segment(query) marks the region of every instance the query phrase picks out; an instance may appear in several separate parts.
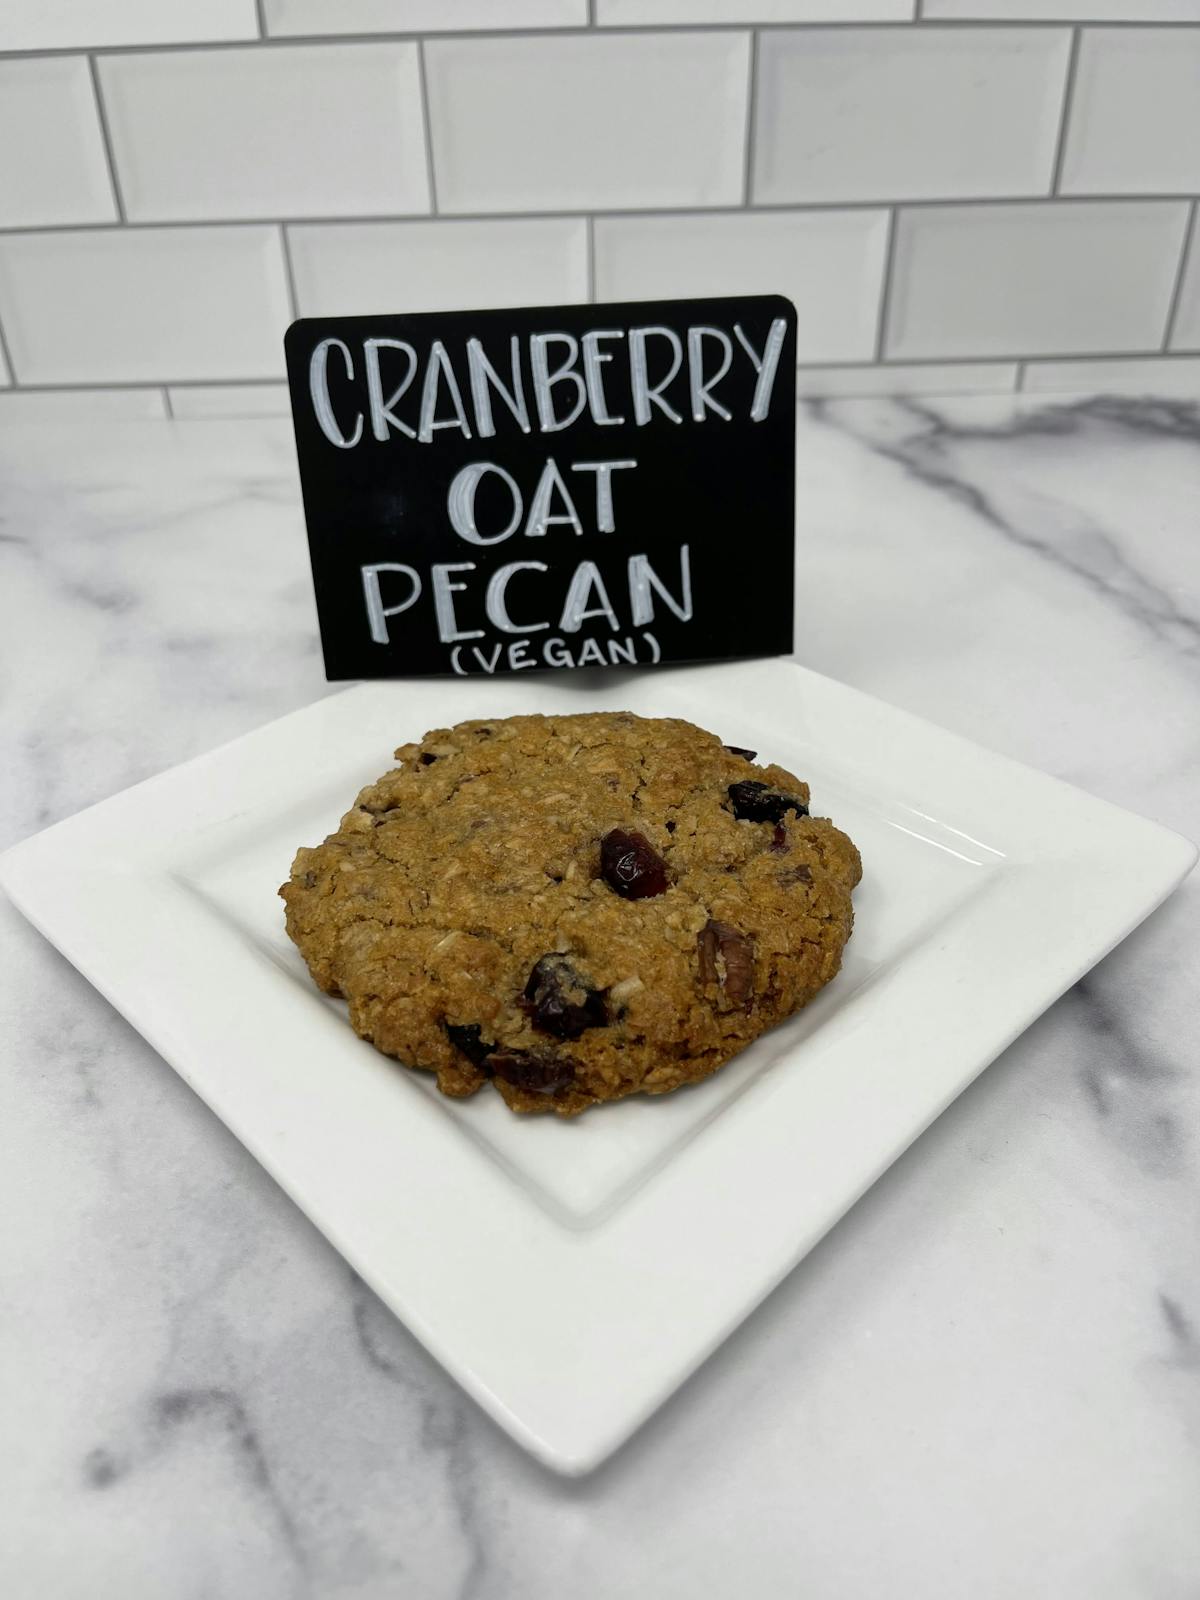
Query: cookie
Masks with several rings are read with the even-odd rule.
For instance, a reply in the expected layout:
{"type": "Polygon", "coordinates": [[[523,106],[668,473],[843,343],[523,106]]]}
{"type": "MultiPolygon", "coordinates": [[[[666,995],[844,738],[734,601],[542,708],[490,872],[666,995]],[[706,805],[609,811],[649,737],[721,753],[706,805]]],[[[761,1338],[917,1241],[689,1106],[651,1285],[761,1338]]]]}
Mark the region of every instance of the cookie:
{"type": "Polygon", "coordinates": [[[852,924],[851,891],[862,874],[857,848],[831,822],[808,815],[809,789],[797,777],[686,722],[618,712],[468,721],[396,750],[399,766],[362,791],[336,832],[315,848],[301,848],[284,887],[287,927],[321,990],[346,999],[355,1031],[407,1066],[433,1072],[444,1094],[467,1097],[489,1081],[513,1109],[571,1116],[597,1103],[639,1093],[660,1094],[707,1077],[760,1034],[803,1006],[836,975],[852,924]]]}

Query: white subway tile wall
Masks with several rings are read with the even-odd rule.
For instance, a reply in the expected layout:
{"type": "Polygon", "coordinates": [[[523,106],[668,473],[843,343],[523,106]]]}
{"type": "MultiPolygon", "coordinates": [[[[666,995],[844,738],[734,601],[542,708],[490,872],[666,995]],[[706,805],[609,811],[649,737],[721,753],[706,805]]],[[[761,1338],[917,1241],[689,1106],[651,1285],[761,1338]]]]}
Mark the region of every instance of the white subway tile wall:
{"type": "Polygon", "coordinates": [[[1025,370],[1023,388],[1031,392],[1076,391],[1086,388],[1102,389],[1114,393],[1197,395],[1200,391],[1200,359],[1127,358],[1104,361],[1050,361],[1029,363],[1025,370]]]}
{"type": "MultiPolygon", "coordinates": [[[[1017,385],[1018,363],[944,363],[799,366],[797,370],[797,393],[804,398],[1011,393],[1017,385]]],[[[1132,361],[1088,361],[1026,364],[1025,390],[1074,390],[1095,388],[1094,376],[1116,392],[1189,393],[1196,391],[1200,361],[1164,358],[1132,361]],[[1046,380],[1037,379],[1043,368],[1052,375],[1046,380]]],[[[170,415],[178,419],[219,419],[290,415],[290,402],[286,384],[172,385],[163,391],[170,415]]],[[[85,415],[87,398],[98,390],[27,390],[11,390],[12,400],[70,397],[81,402],[72,412],[85,415]]],[[[103,390],[106,396],[159,396],[160,390],[103,390]]],[[[148,401],[138,401],[136,415],[162,414],[162,408],[153,409],[148,401]]],[[[10,414],[5,405],[6,394],[0,389],[0,419],[10,414]]]]}
{"type": "Polygon", "coordinates": [[[166,402],[171,416],[181,419],[219,419],[261,416],[287,416],[290,410],[287,384],[248,384],[169,386],[165,391],[166,402]]]}
{"type": "Polygon", "coordinates": [[[87,0],[0,0],[0,419],[78,414],[199,418],[286,413],[281,336],[295,315],[494,306],[713,293],[783,292],[798,306],[798,384],[805,395],[1159,388],[1200,398],[1200,0],[87,0]]]}
{"type": "Polygon", "coordinates": [[[396,304],[417,312],[455,309],[580,302],[589,299],[587,222],[580,217],[524,219],[450,220],[388,223],[293,225],[288,230],[299,314],[306,316],[368,314],[396,304]]]}
{"type": "Polygon", "coordinates": [[[599,33],[434,40],[424,47],[438,203],[445,212],[639,208],[737,204],[742,198],[750,36],[741,32],[681,32],[673,34],[599,33]]]}
{"type": "Polygon", "coordinates": [[[428,211],[430,202],[416,44],[383,42],[377,44],[287,45],[271,49],[201,50],[110,56],[100,61],[100,82],[107,108],[117,175],[128,218],[133,221],[235,219],[285,215],[349,215],[428,211]]]}
{"type": "Polygon", "coordinates": [[[0,237],[0,315],[16,380],[34,385],[281,377],[284,368],[280,337],[289,313],[282,247],[278,228],[254,225],[237,227],[136,229],[10,233],[0,237]]]}
{"type": "Polygon", "coordinates": [[[926,19],[1056,21],[1200,21],[1200,0],[924,0],[923,14],[926,19]]]}
{"type": "Polygon", "coordinates": [[[37,422],[163,419],[169,414],[164,390],[160,387],[113,388],[13,389],[0,392],[0,423],[37,422]]]}
{"type": "Polygon", "coordinates": [[[1155,194],[1193,192],[1200,188],[1200,28],[1113,28],[1087,31],[1080,45],[1071,121],[1062,174],[1062,192],[1074,194],[1155,194]]]}
{"type": "Polygon", "coordinates": [[[1182,265],[1178,300],[1170,344],[1171,349],[1177,351],[1200,351],[1200,210],[1193,204],[1192,223],[1182,265]]]}
{"type": "Polygon", "coordinates": [[[1009,393],[1016,387],[1018,368],[1016,363],[959,363],[905,365],[897,363],[842,367],[798,367],[796,392],[803,397],[983,393],[1009,393]]]}
{"type": "Polygon", "coordinates": [[[328,36],[342,34],[475,30],[500,27],[507,29],[586,26],[589,0],[495,0],[262,0],[267,34],[328,36]]]}
{"type": "Polygon", "coordinates": [[[848,200],[866,201],[1045,194],[1051,181],[1070,42],[1068,29],[863,28],[766,31],[760,40],[753,199],[766,203],[848,200]]]}
{"type": "Polygon", "coordinates": [[[798,316],[798,357],[801,362],[869,360],[873,356],[888,233],[888,213],[883,209],[843,211],[698,214],[597,219],[595,226],[596,299],[629,300],[745,293],[782,293],[794,300],[798,316]]]}
{"type": "Polygon", "coordinates": [[[258,34],[255,0],[0,0],[0,50],[35,50],[138,45],[255,38],[258,34]]]}
{"type": "Polygon", "coordinates": [[[596,0],[596,20],[601,25],[614,26],[710,23],[857,22],[862,21],[911,21],[914,15],[916,0],[596,0]]]}
{"type": "Polygon", "coordinates": [[[911,208],[898,218],[886,351],[898,359],[1074,354],[1102,348],[1110,352],[1141,352],[1159,341],[1168,313],[1187,222],[1187,204],[1173,201],[1090,202],[1070,201],[1042,205],[911,208]]]}
{"type": "Polygon", "coordinates": [[[107,167],[97,104],[86,55],[0,59],[0,227],[113,221],[118,216],[107,167]]]}

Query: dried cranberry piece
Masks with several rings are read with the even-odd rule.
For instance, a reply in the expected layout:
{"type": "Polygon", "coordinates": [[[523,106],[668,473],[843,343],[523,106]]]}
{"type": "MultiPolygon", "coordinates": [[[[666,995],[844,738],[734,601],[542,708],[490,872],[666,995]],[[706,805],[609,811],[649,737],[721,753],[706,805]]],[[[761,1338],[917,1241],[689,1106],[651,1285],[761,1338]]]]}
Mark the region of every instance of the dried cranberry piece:
{"type": "Polygon", "coordinates": [[[477,1024],[458,1025],[445,1023],[445,1030],[451,1044],[467,1058],[476,1067],[482,1066],[486,1058],[495,1047],[492,1043],[483,1040],[481,1026],[477,1024]]]}
{"type": "Polygon", "coordinates": [[[741,820],[779,823],[789,810],[800,816],[809,815],[808,806],[797,797],[772,789],[765,783],[755,780],[746,780],[729,785],[728,792],[735,816],[741,820]]]}
{"type": "Polygon", "coordinates": [[[548,1054],[538,1054],[518,1049],[503,1048],[492,1051],[483,1064],[497,1077],[520,1089],[533,1093],[553,1095],[570,1085],[574,1077],[574,1062],[548,1054]]]}
{"type": "Polygon", "coordinates": [[[753,940],[728,924],[710,918],[697,937],[701,982],[717,982],[734,1005],[750,1002],[753,988],[753,940]]]}
{"type": "Polygon", "coordinates": [[[755,762],[758,753],[754,750],[727,744],[722,747],[730,754],[742,757],[749,762],[755,762]]]}
{"type": "Polygon", "coordinates": [[[612,889],[623,897],[633,900],[657,896],[668,888],[666,864],[642,833],[613,829],[601,840],[601,874],[612,889]]]}
{"type": "Polygon", "coordinates": [[[563,1039],[575,1039],[588,1028],[607,1025],[609,1019],[604,993],[590,987],[564,955],[552,953],[544,956],[534,965],[524,990],[523,999],[535,1028],[563,1039]]]}
{"type": "Polygon", "coordinates": [[[784,822],[777,822],[774,827],[771,845],[769,847],[772,852],[777,853],[786,852],[788,848],[787,831],[784,822]]]}

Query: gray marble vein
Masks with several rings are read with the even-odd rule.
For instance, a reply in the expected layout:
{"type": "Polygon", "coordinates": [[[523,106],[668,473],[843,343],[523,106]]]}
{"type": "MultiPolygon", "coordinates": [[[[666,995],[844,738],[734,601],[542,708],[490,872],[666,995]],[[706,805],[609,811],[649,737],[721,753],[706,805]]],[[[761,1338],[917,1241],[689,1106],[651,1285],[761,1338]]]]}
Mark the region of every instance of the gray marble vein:
{"type": "MultiPolygon", "coordinates": [[[[0,1593],[25,1600],[409,1600],[811,1599],[1177,1600],[1200,1593],[1200,1291],[1195,1244],[1200,1171],[1200,886],[1189,884],[1008,1050],[898,1163],[649,1425],[591,1479],[555,1480],[485,1418],[152,1050],[7,906],[0,903],[0,1216],[0,1384],[6,1449],[0,1455],[0,1593]]],[[[990,398],[806,404],[798,430],[798,654],[810,665],[1191,834],[1200,826],[1200,539],[1200,406],[1177,400],[990,398]]],[[[331,691],[322,679],[289,426],[267,420],[9,428],[0,439],[0,845],[331,691]]]]}
{"type": "MultiPolygon", "coordinates": [[[[1044,408],[1011,419],[1005,427],[956,426],[936,414],[930,407],[910,398],[895,404],[920,425],[899,440],[869,439],[872,448],[900,465],[923,486],[948,495],[953,501],[1019,548],[1060,568],[1172,648],[1200,657],[1200,613],[1182,609],[1177,595],[1139,570],[1126,542],[1068,504],[1059,501],[1045,531],[1007,516],[963,460],[963,445],[1065,437],[1082,427],[1123,427],[1155,437],[1184,438],[1200,443],[1200,407],[1180,404],[1147,407],[1155,420],[1139,418],[1140,407],[1130,401],[1082,401],[1062,408],[1044,408]]],[[[809,412],[819,420],[829,420],[837,409],[831,401],[809,400],[809,412]]]]}
{"type": "MultiPolygon", "coordinates": [[[[447,1484],[459,1522],[461,1539],[469,1557],[457,1592],[457,1600],[476,1600],[497,1577],[489,1556],[480,1498],[479,1465],[471,1445],[471,1420],[466,1409],[468,1402],[448,1386],[439,1383],[433,1390],[418,1391],[420,1411],[420,1441],[424,1450],[440,1455],[444,1459],[447,1484]]],[[[414,1369],[396,1320],[354,1273],[350,1276],[354,1331],[365,1358],[375,1370],[410,1390],[414,1388],[414,1369]]]]}
{"type": "Polygon", "coordinates": [[[1065,1006],[1077,1003],[1089,1045],[1081,1064],[1081,1077],[1091,1104],[1129,1151],[1150,1172],[1177,1171],[1190,1139],[1183,1119],[1173,1110],[1171,1091],[1180,1074],[1159,1050],[1137,1038],[1125,1018],[1119,998],[1106,992],[1100,980],[1090,976],[1076,985],[1065,1006]]]}
{"type": "Polygon", "coordinates": [[[1160,1290],[1158,1296],[1163,1319],[1172,1345],[1172,1361],[1188,1370],[1200,1367],[1200,1336],[1192,1320],[1178,1300],[1160,1290]]]}

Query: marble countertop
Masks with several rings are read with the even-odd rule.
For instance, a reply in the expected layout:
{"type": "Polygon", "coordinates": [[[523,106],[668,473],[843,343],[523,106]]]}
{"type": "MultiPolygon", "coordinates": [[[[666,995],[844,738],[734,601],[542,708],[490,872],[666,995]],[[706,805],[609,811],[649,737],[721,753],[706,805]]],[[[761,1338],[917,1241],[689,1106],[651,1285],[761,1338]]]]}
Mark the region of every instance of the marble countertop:
{"type": "MultiPolygon", "coordinates": [[[[556,1480],[485,1419],[161,1060],[6,903],[0,903],[5,1068],[0,1077],[0,1346],[5,1444],[0,1472],[0,1590],[18,1600],[416,1600],[805,1599],[1188,1600],[1200,1593],[1200,1075],[1200,880],[1194,879],[981,1077],[643,1432],[589,1479],[556,1480]]],[[[799,656],[805,663],[1195,836],[1200,823],[1200,406],[1162,400],[811,402],[799,415],[799,656]]],[[[0,438],[0,651],[5,759],[0,845],[324,694],[289,425],[258,420],[8,428],[0,438]]]]}

